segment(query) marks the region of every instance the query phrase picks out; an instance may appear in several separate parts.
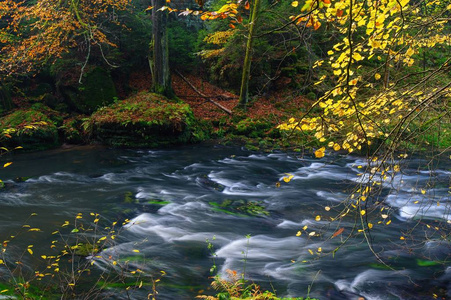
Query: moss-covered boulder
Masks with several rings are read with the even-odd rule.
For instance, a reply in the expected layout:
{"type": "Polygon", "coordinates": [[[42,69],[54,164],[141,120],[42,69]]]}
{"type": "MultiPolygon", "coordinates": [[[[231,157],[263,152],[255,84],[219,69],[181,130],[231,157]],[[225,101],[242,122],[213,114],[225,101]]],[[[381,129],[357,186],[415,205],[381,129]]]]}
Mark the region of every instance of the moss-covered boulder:
{"type": "Polygon", "coordinates": [[[59,145],[57,126],[55,124],[47,115],[37,110],[31,108],[29,109],[18,110],[0,119],[0,130],[7,133],[1,141],[2,145],[11,148],[19,146],[28,151],[49,149],[59,145]]]}
{"type": "MultiPolygon", "coordinates": [[[[72,109],[82,113],[89,114],[103,106],[113,103],[117,96],[116,89],[110,73],[106,70],[99,67],[95,67],[84,74],[82,80],[82,84],[78,83],[78,78],[73,76],[73,74],[60,74],[57,84],[59,92],[61,93],[69,107],[72,109]]],[[[79,71],[73,70],[73,71],[77,75],[79,71]]]]}
{"type": "Polygon", "coordinates": [[[88,130],[93,138],[105,144],[118,147],[162,147],[177,144],[188,143],[191,139],[196,122],[189,105],[182,103],[171,102],[163,96],[151,93],[144,92],[122,101],[119,101],[107,107],[103,107],[93,114],[91,118],[88,130]]]}

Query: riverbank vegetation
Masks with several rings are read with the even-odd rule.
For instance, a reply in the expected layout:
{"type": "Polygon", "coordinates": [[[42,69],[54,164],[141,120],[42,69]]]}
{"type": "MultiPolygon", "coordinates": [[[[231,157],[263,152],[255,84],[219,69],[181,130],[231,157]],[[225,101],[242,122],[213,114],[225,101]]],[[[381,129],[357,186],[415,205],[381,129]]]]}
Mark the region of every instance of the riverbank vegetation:
{"type": "MultiPolygon", "coordinates": [[[[361,179],[345,200],[335,207],[325,206],[325,211],[335,211],[336,215],[327,219],[333,225],[346,218],[354,218],[356,226],[344,241],[362,235],[374,254],[384,263],[377,250],[372,248],[372,232],[389,225],[394,211],[381,198],[383,185],[391,185],[411,158],[419,156],[429,161],[428,170],[432,174],[439,161],[449,158],[451,143],[451,24],[451,4],[443,0],[401,1],[314,0],[298,1],[230,1],[220,0],[188,2],[125,0],[103,1],[0,1],[0,123],[2,152],[44,150],[67,144],[103,144],[114,147],[155,148],[212,140],[225,144],[239,144],[256,151],[291,150],[299,155],[326,159],[336,153],[345,155],[351,153],[366,157],[361,166],[361,179]]],[[[400,243],[408,248],[418,245],[438,234],[440,241],[449,242],[450,217],[446,210],[432,227],[429,220],[416,222],[413,227],[425,231],[426,240],[418,241],[410,230],[400,233],[400,243]]],[[[245,200],[239,207],[216,203],[211,206],[229,213],[263,215],[267,212],[257,203],[245,200]]],[[[437,206],[450,204],[446,199],[435,199],[431,193],[434,187],[432,183],[414,188],[413,193],[429,196],[437,206]]],[[[344,233],[338,224],[332,238],[344,233]]],[[[297,233],[310,235],[313,231],[302,229],[297,233]]],[[[286,174],[284,182],[289,183],[293,176],[286,174]]],[[[319,248],[314,254],[320,256],[325,253],[319,248]]],[[[322,221],[326,218],[319,214],[315,218],[322,221]]],[[[340,247],[328,253],[333,255],[340,247]]]]}

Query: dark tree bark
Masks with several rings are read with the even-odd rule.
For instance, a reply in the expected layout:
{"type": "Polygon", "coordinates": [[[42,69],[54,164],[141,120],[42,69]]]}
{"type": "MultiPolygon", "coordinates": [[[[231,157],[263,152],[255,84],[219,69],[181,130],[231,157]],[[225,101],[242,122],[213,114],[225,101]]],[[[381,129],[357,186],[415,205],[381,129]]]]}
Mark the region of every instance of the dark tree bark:
{"type": "Polygon", "coordinates": [[[152,0],[151,2],[153,7],[152,12],[152,40],[150,45],[149,62],[152,75],[152,91],[170,98],[175,96],[172,88],[169,65],[168,37],[167,33],[168,13],[166,10],[159,10],[166,4],[166,0],[152,0]]]}

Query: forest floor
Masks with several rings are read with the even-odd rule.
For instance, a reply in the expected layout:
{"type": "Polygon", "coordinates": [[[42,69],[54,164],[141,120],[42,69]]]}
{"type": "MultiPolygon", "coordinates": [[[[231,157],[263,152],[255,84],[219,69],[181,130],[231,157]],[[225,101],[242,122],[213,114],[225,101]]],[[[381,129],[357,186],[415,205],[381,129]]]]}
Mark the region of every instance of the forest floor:
{"type": "MultiPolygon", "coordinates": [[[[277,118],[282,121],[290,117],[303,111],[311,105],[312,101],[302,96],[295,96],[292,90],[281,90],[273,91],[270,96],[257,96],[252,99],[245,113],[247,116],[258,119],[272,118],[277,118]]],[[[201,96],[192,88],[177,74],[172,74],[172,85],[177,97],[190,105],[196,117],[202,120],[207,120],[211,121],[220,119],[229,116],[226,112],[220,109],[206,98],[201,96]]],[[[184,77],[200,92],[214,101],[228,109],[233,111],[238,104],[239,95],[233,93],[215,85],[194,74],[183,74],[184,77]]],[[[129,84],[131,88],[138,91],[147,90],[150,88],[151,84],[150,74],[139,72],[131,73],[129,84]]]]}
{"type": "MultiPolygon", "coordinates": [[[[172,86],[177,97],[189,105],[197,119],[212,126],[212,138],[218,140],[219,143],[239,143],[251,150],[270,150],[283,148],[297,149],[300,141],[282,137],[276,126],[292,117],[299,117],[310,108],[312,101],[302,96],[295,90],[285,84],[286,78],[281,78],[279,83],[276,82],[274,89],[263,96],[253,96],[246,110],[237,109],[239,95],[217,86],[194,74],[174,74],[172,76],[172,86]],[[231,111],[232,116],[210,101],[211,100],[231,111]]],[[[149,90],[151,83],[150,74],[143,72],[136,72],[130,75],[129,86],[136,91],[142,91],[149,90]]],[[[301,144],[306,144],[307,140],[303,140],[301,144]]]]}
{"type": "MultiPolygon", "coordinates": [[[[303,135],[291,135],[283,134],[277,129],[278,125],[293,117],[300,118],[311,106],[313,102],[301,95],[299,91],[290,86],[290,78],[282,77],[273,84],[274,88],[262,95],[252,96],[246,110],[238,109],[239,96],[231,91],[214,84],[195,74],[182,74],[172,73],[172,86],[177,97],[189,105],[197,119],[211,126],[211,138],[222,144],[241,144],[252,150],[260,150],[271,151],[275,149],[293,149],[300,152],[300,148],[316,146],[317,142],[309,136],[303,135]],[[211,100],[231,111],[232,116],[210,101],[211,100]]],[[[135,91],[149,90],[151,83],[151,75],[146,71],[138,71],[131,74],[128,85],[135,91]]]]}

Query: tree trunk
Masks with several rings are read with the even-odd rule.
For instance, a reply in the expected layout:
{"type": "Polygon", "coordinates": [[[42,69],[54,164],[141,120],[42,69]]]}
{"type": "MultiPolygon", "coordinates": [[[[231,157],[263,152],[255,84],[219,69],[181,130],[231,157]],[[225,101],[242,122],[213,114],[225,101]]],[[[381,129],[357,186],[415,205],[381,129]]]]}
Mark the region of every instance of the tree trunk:
{"type": "Polygon", "coordinates": [[[168,39],[167,32],[168,12],[159,10],[161,7],[165,6],[166,2],[165,0],[152,0],[151,2],[153,7],[152,12],[152,40],[150,45],[149,62],[152,75],[152,91],[170,98],[174,98],[174,93],[172,88],[170,75],[169,64],[168,39]]]}
{"type": "Polygon", "coordinates": [[[245,57],[244,62],[243,69],[241,86],[240,91],[239,106],[245,109],[248,102],[248,91],[250,74],[252,55],[252,50],[255,30],[255,26],[257,21],[260,8],[260,0],[254,0],[251,15],[251,19],[249,25],[248,40],[247,40],[245,57]]]}

